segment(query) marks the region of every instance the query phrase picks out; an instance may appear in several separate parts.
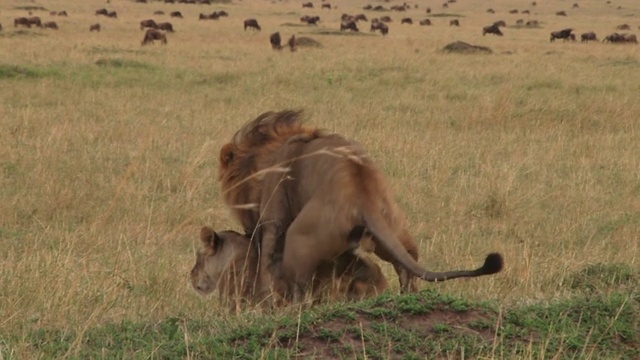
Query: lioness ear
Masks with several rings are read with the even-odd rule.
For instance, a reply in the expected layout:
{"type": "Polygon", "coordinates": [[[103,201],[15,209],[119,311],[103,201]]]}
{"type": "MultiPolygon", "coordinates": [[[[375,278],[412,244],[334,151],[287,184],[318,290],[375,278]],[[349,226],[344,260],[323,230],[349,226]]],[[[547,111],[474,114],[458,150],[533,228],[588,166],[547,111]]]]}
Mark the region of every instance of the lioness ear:
{"type": "Polygon", "coordinates": [[[205,226],[201,230],[200,238],[206,248],[210,249],[213,253],[213,256],[217,252],[222,244],[223,240],[212,228],[205,226]]]}
{"type": "Polygon", "coordinates": [[[223,168],[227,168],[230,164],[234,157],[233,147],[233,143],[228,143],[221,148],[220,155],[220,163],[223,168]]]}

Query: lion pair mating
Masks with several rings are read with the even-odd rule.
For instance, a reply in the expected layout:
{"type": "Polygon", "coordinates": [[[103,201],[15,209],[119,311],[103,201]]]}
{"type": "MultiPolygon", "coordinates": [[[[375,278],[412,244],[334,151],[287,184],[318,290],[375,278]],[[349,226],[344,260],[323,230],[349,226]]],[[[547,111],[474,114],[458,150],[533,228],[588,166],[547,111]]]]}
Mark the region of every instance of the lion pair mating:
{"type": "Polygon", "coordinates": [[[495,253],[488,255],[483,266],[475,270],[432,272],[417,264],[418,248],[409,231],[405,217],[396,204],[380,171],[359,145],[336,134],[326,134],[318,129],[303,126],[300,111],[267,112],[243,126],[221,150],[219,178],[225,200],[249,237],[232,232],[216,233],[205,227],[201,235],[204,246],[191,273],[193,286],[201,293],[211,292],[217,287],[222,297],[239,296],[245,300],[260,301],[273,294],[298,302],[309,289],[314,293],[328,280],[339,279],[336,289],[350,298],[358,298],[375,294],[386,289],[387,283],[379,267],[368,254],[372,253],[392,264],[398,275],[402,292],[417,292],[416,278],[434,282],[463,277],[473,277],[498,273],[503,267],[502,255],[495,253]]]}

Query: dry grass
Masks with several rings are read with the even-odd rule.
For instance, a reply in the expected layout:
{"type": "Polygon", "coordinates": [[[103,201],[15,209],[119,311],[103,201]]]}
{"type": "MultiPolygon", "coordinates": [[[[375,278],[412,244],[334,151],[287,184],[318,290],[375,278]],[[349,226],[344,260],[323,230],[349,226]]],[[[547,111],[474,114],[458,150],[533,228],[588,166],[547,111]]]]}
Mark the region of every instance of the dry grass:
{"type": "MultiPolygon", "coordinates": [[[[460,28],[449,28],[447,18],[433,17],[434,27],[399,25],[400,16],[424,17],[424,4],[406,14],[388,13],[395,19],[388,37],[312,35],[312,28],[283,26],[308,13],[322,16],[322,28],[337,30],[341,12],[358,13],[366,2],[339,3],[339,10],[301,9],[298,2],[243,1],[235,4],[206,6],[150,3],[54,0],[45,2],[6,0],[0,6],[0,153],[0,332],[16,338],[13,350],[20,359],[38,353],[19,339],[34,327],[53,326],[79,331],[114,319],[161,319],[181,313],[197,319],[225,316],[215,300],[199,298],[190,288],[187,275],[193,261],[199,228],[207,223],[217,229],[238,228],[221,202],[216,175],[218,149],[240,125],[265,111],[305,107],[310,122],[362,142],[388,176],[422,249],[421,262],[436,270],[477,265],[488,251],[502,251],[508,264],[499,276],[433,285],[444,292],[473,299],[497,299],[506,305],[566,296],[568,279],[589,264],[604,262],[640,267],[640,158],[639,47],[603,44],[549,43],[548,32],[571,26],[578,32],[595,30],[601,38],[626,22],[637,32],[639,7],[634,0],[580,1],[580,9],[570,10],[571,2],[542,2],[530,16],[505,14],[510,8],[525,9],[522,1],[497,0],[490,3],[499,14],[486,14],[486,1],[470,0],[454,4],[445,12],[463,15],[460,28]],[[13,29],[12,18],[27,14],[17,6],[38,6],[69,12],[69,18],[51,18],[45,10],[34,14],[59,23],[60,31],[13,29]],[[140,46],[143,35],[137,23],[146,17],[172,21],[176,29],[167,46],[140,46]],[[324,48],[278,53],[269,48],[268,35],[279,30],[286,40],[293,32],[316,38],[324,48]],[[505,37],[481,36],[480,27],[503,18],[511,26],[519,18],[541,20],[542,29],[505,29],[505,37]],[[461,56],[441,54],[438,50],[455,39],[491,47],[497,55],[461,56]],[[198,13],[226,9],[231,17],[217,21],[197,21],[198,13]],[[242,31],[242,19],[256,16],[264,30],[260,33],[242,31]],[[119,11],[118,21],[92,15],[101,6],[119,11]],[[151,15],[156,10],[181,10],[185,20],[151,15]],[[88,26],[99,21],[104,31],[89,34],[88,26]],[[556,10],[567,10],[569,18],[553,16],[556,10]]],[[[394,274],[386,267],[392,285],[397,286],[394,274]]]]}

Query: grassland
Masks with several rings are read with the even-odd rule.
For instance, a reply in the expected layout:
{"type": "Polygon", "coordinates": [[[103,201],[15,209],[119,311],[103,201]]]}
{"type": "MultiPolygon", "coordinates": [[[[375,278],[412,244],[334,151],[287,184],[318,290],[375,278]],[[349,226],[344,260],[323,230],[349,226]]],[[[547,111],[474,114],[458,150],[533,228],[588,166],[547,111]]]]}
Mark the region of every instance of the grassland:
{"type": "MultiPolygon", "coordinates": [[[[431,358],[636,358],[640,350],[640,130],[640,47],[633,45],[549,43],[549,32],[567,27],[604,37],[626,22],[638,33],[640,5],[631,0],[579,0],[580,9],[571,9],[571,1],[538,1],[538,7],[516,0],[460,0],[443,10],[438,2],[421,2],[406,14],[388,13],[395,20],[387,37],[369,35],[366,23],[361,34],[334,37],[342,12],[356,14],[368,2],[346,1],[333,10],[302,9],[299,2],[244,1],[212,5],[137,4],[131,1],[4,1],[0,7],[0,167],[0,358],[252,358],[256,357],[431,358]],[[387,176],[421,246],[421,262],[436,270],[476,265],[492,250],[505,255],[507,269],[497,276],[438,284],[422,284],[422,296],[385,297],[357,305],[328,304],[312,311],[287,309],[273,315],[250,311],[242,316],[227,313],[214,298],[200,298],[191,290],[188,277],[201,225],[237,229],[222,203],[216,178],[217,152],[239,126],[264,111],[304,107],[310,123],[355,139],[366,147],[387,176]],[[168,45],[141,46],[140,19],[171,20],[177,32],[168,36],[168,45]],[[276,52],[269,47],[268,36],[278,30],[286,40],[292,33],[314,37],[323,48],[276,52]],[[13,29],[13,18],[26,15],[29,9],[46,20],[56,20],[61,30],[13,29]],[[444,45],[457,40],[490,47],[495,55],[458,55],[439,52],[444,45]],[[459,15],[461,27],[448,27],[450,16],[431,16],[434,26],[399,25],[400,17],[425,18],[424,7],[431,6],[435,15],[459,15]],[[482,36],[480,28],[502,18],[508,24],[504,37],[482,36]],[[224,9],[231,15],[218,21],[197,21],[198,13],[224,9]],[[321,27],[291,26],[304,14],[322,16],[321,27]],[[528,29],[511,27],[517,18],[540,20],[540,28],[528,29]],[[242,31],[242,19],[257,17],[263,32],[242,31]],[[183,20],[152,15],[155,10],[182,11],[183,20]],[[93,15],[102,6],[118,12],[118,20],[93,15]],[[48,16],[51,10],[67,10],[69,18],[48,16]],[[508,9],[528,9],[532,15],[507,14],[508,9]],[[104,31],[90,34],[89,25],[100,22],[104,31]],[[363,341],[339,342],[359,332],[363,341]],[[335,318],[350,319],[348,324],[334,322],[335,318]],[[562,9],[569,17],[552,15],[562,9]]],[[[383,265],[395,291],[398,284],[389,266],[383,265]]]]}

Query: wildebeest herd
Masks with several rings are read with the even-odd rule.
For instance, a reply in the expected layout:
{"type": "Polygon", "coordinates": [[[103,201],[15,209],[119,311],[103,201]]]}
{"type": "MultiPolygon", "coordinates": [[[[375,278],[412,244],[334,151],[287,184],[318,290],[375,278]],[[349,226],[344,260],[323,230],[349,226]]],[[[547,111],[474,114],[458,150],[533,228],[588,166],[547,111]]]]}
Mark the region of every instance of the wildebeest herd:
{"type": "MultiPolygon", "coordinates": [[[[173,23],[151,19],[140,20],[140,29],[156,30],[152,32],[146,31],[142,43],[144,46],[158,39],[163,44],[167,44],[167,34],[175,31],[173,23]]],[[[37,28],[59,30],[59,24],[55,21],[43,21],[40,16],[34,16],[30,10],[28,17],[14,17],[14,27],[37,28]]],[[[352,15],[344,13],[339,18],[339,31],[344,32],[360,32],[359,23],[369,21],[367,16],[363,13],[352,15]]],[[[386,36],[390,31],[390,25],[393,21],[392,17],[388,15],[370,18],[370,32],[379,31],[381,35],[386,36]]],[[[365,5],[361,8],[366,11],[379,12],[393,11],[406,13],[418,8],[417,4],[412,6],[405,2],[401,5],[393,5],[388,8],[382,5],[365,5]]],[[[611,43],[637,43],[636,34],[615,32],[602,38],[602,42],[611,43]]],[[[556,40],[571,41],[576,41],[577,37],[573,28],[568,27],[563,29],[550,32],[550,43],[556,40]]],[[[481,28],[482,36],[489,34],[503,36],[507,23],[503,20],[499,20],[481,28]]],[[[217,10],[210,13],[200,13],[197,20],[218,20],[223,17],[228,17],[229,13],[224,10],[217,10]]],[[[515,27],[539,28],[541,23],[537,20],[516,19],[515,27]]],[[[257,18],[248,18],[243,21],[243,30],[262,30],[257,18]]],[[[113,19],[118,19],[118,12],[112,9],[101,8],[94,11],[96,16],[102,16],[113,19]]],[[[427,7],[425,13],[432,18],[419,19],[417,23],[421,26],[430,26],[434,24],[436,14],[432,14],[432,7],[427,7]]],[[[300,22],[315,26],[321,22],[321,17],[317,15],[304,15],[300,17],[300,22]]],[[[169,4],[211,4],[211,0],[163,0],[169,4]]],[[[599,40],[594,31],[587,31],[580,34],[580,42],[585,43],[599,40]]],[[[530,9],[503,9],[502,13],[515,14],[532,14],[530,9]]],[[[48,11],[49,16],[66,17],[70,16],[66,10],[48,11]]],[[[414,25],[414,18],[405,16],[400,19],[400,24],[409,25],[414,25]]],[[[89,32],[99,32],[104,29],[99,22],[89,26],[89,32]]],[[[457,17],[448,21],[449,26],[461,27],[461,20],[457,17]]],[[[170,17],[180,19],[184,18],[181,11],[168,11],[170,17]]],[[[302,2],[302,9],[317,9],[313,2],[302,2]]],[[[338,8],[323,1],[319,9],[331,10],[338,8]]],[[[559,10],[552,13],[557,16],[570,17],[566,10],[559,10]]],[[[630,30],[631,26],[627,23],[616,26],[616,30],[630,30]]],[[[457,1],[445,1],[443,8],[451,6],[458,6],[457,1]]],[[[490,7],[486,12],[490,14],[497,14],[501,11],[490,7]]],[[[157,11],[152,13],[159,16],[164,15],[164,11],[157,11]]],[[[571,10],[578,11],[583,7],[576,7],[576,2],[571,10]]],[[[536,8],[536,1],[529,3],[532,9],[536,8]]],[[[147,4],[145,0],[137,0],[138,3],[147,4]]],[[[441,14],[449,16],[458,16],[454,14],[441,14]]]]}

